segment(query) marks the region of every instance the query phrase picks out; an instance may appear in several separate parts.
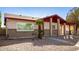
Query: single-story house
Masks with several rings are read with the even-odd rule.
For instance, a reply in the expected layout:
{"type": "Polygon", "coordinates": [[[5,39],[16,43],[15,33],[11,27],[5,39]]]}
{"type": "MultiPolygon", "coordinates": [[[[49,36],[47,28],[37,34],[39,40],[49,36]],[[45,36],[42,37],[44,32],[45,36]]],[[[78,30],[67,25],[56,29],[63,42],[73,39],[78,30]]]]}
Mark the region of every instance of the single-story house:
{"type": "MultiPolygon", "coordinates": [[[[4,24],[6,28],[6,37],[8,35],[10,37],[29,37],[34,36],[32,35],[34,31],[38,30],[38,26],[37,26],[35,21],[38,19],[39,19],[39,18],[30,17],[27,16],[17,15],[5,13],[4,16],[4,20],[5,18],[4,23],[4,24]]],[[[47,36],[49,36],[58,35],[56,36],[61,35],[69,34],[69,33],[71,30],[74,34],[75,32],[75,24],[73,23],[67,23],[64,19],[57,15],[52,15],[50,16],[44,17],[44,18],[40,18],[40,19],[41,19],[45,22],[44,23],[42,26],[44,31],[44,35],[47,36]]]]}

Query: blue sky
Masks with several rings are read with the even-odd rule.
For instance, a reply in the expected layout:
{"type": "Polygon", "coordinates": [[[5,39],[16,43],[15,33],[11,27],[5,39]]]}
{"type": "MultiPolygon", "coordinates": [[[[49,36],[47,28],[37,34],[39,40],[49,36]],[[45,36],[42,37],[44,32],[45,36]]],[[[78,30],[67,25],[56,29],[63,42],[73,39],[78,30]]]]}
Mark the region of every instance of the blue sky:
{"type": "Polygon", "coordinates": [[[68,11],[72,9],[72,7],[3,7],[5,8],[1,7],[0,8],[0,12],[4,13],[8,13],[22,15],[30,16],[37,17],[43,17],[52,15],[57,14],[63,18],[65,19],[68,12],[68,11]]]}

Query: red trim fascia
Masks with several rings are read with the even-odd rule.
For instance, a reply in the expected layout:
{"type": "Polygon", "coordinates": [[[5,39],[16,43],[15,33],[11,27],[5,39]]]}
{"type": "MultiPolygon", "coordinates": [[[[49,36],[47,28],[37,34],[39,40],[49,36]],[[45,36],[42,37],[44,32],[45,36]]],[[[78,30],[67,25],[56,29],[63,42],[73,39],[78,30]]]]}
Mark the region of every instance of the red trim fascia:
{"type": "Polygon", "coordinates": [[[35,22],[35,20],[24,19],[16,18],[9,17],[5,17],[5,19],[9,19],[16,20],[20,20],[23,21],[21,20],[26,21],[35,22]]]}
{"type": "Polygon", "coordinates": [[[54,15],[50,16],[43,18],[44,22],[49,22],[50,20],[50,18],[52,18],[52,22],[57,23],[57,19],[60,19],[60,24],[62,24],[66,23],[68,25],[74,25],[76,23],[69,23],[64,20],[64,19],[57,15],[54,15]]]}
{"type": "Polygon", "coordinates": [[[46,22],[49,22],[50,20],[50,18],[52,18],[52,22],[53,22],[57,23],[57,19],[60,19],[60,23],[62,24],[67,22],[64,20],[64,19],[57,15],[53,15],[48,17],[46,17],[42,19],[46,22]]]}

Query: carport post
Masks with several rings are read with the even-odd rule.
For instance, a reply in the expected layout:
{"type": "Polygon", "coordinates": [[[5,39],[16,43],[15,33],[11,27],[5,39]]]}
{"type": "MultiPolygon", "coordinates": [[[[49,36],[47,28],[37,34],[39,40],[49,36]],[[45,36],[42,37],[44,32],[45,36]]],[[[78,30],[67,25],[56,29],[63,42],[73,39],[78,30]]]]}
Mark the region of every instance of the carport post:
{"type": "Polygon", "coordinates": [[[61,25],[61,35],[63,35],[63,25],[61,25]]]}
{"type": "Polygon", "coordinates": [[[8,39],[8,33],[7,22],[7,18],[5,22],[6,24],[5,23],[6,30],[5,28],[6,34],[6,39],[8,39]]]}
{"type": "Polygon", "coordinates": [[[49,26],[50,25],[49,27],[50,31],[50,36],[52,36],[52,18],[50,18],[49,26]]]}
{"type": "Polygon", "coordinates": [[[64,34],[65,36],[66,25],[66,23],[64,23],[64,34]]]}
{"type": "Polygon", "coordinates": [[[60,19],[57,19],[57,36],[61,35],[60,34],[60,19]]]}

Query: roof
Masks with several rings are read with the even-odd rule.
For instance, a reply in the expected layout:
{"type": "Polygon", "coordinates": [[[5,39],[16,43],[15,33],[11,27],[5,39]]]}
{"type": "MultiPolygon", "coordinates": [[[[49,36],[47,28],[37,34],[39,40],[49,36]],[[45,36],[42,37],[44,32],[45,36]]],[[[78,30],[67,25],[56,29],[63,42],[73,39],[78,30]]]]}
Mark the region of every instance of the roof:
{"type": "Polygon", "coordinates": [[[6,19],[18,20],[25,21],[35,22],[38,18],[37,17],[33,17],[20,15],[11,14],[5,13],[4,16],[4,25],[6,25],[6,19]]]}
{"type": "MultiPolygon", "coordinates": [[[[38,19],[40,19],[40,18],[27,16],[19,15],[11,14],[5,13],[4,15],[5,19],[9,19],[18,20],[30,21],[34,22],[38,19]]],[[[42,18],[45,22],[49,22],[51,17],[53,20],[52,21],[56,23],[57,23],[57,19],[59,19],[61,24],[67,23],[65,24],[72,25],[76,23],[69,23],[67,22],[61,17],[56,14],[53,15],[49,16],[41,18],[41,20],[42,18]]]]}
{"type": "Polygon", "coordinates": [[[16,20],[27,21],[34,22],[36,21],[31,19],[27,19],[15,18],[9,17],[5,17],[5,21],[7,19],[16,20]]]}
{"type": "Polygon", "coordinates": [[[53,15],[42,18],[44,21],[49,22],[51,17],[53,20],[51,21],[57,23],[57,19],[59,19],[61,24],[67,23],[65,24],[72,25],[76,23],[69,23],[66,21],[61,17],[56,14],[54,15],[53,15]]]}
{"type": "Polygon", "coordinates": [[[20,15],[11,14],[5,13],[4,16],[6,18],[10,19],[14,19],[18,20],[16,19],[23,20],[34,20],[39,19],[37,17],[33,17],[20,15]]]}

